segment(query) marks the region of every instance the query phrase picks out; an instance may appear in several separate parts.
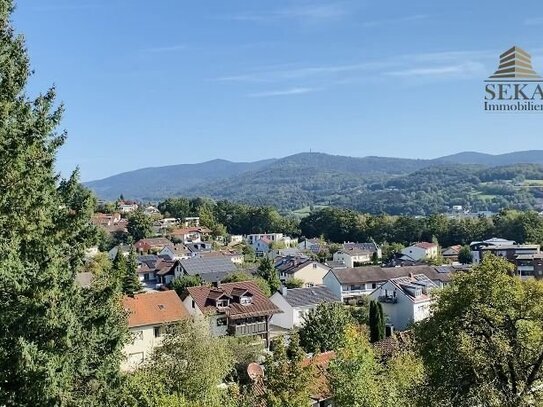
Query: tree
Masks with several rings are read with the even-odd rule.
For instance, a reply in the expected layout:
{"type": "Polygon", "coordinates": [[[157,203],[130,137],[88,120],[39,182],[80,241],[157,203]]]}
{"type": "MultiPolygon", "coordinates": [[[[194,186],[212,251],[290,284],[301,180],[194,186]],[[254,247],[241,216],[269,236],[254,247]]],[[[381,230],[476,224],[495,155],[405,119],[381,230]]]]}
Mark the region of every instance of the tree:
{"type": "Polygon", "coordinates": [[[341,346],[344,336],[344,331],[347,325],[353,322],[351,316],[342,303],[321,303],[315,308],[310,310],[307,314],[302,317],[302,325],[299,332],[301,345],[308,352],[321,352],[333,350],[341,346]]]}
{"type": "Polygon", "coordinates": [[[203,285],[203,281],[199,275],[184,275],[174,279],[172,283],[172,287],[180,297],[183,295],[186,288],[191,287],[203,285]]]}
{"type": "Polygon", "coordinates": [[[375,301],[371,301],[369,311],[369,318],[370,340],[372,342],[376,342],[384,339],[385,335],[385,324],[382,306],[380,302],[375,301]]]}
{"type": "Polygon", "coordinates": [[[304,353],[299,344],[298,335],[294,334],[289,337],[291,338],[287,349],[282,342],[275,345],[273,356],[267,357],[264,366],[264,392],[263,399],[267,407],[307,407],[310,399],[309,388],[308,383],[311,378],[311,366],[303,366],[304,353]]]}
{"type": "Polygon", "coordinates": [[[293,288],[302,288],[304,284],[304,282],[302,279],[296,278],[290,278],[285,281],[285,286],[290,289],[293,288]]]}
{"type": "MultiPolygon", "coordinates": [[[[135,252],[132,250],[129,254],[128,258],[126,262],[126,269],[125,273],[122,278],[122,292],[127,295],[132,296],[141,289],[141,283],[138,276],[137,271],[138,266],[135,252]]],[[[119,249],[118,253],[121,251],[119,249]]]]}
{"type": "Polygon", "coordinates": [[[458,256],[458,261],[463,264],[470,264],[472,261],[472,255],[471,250],[469,246],[463,246],[460,250],[458,256]]]}
{"type": "Polygon", "coordinates": [[[23,38],[15,35],[9,20],[13,5],[11,0],[0,0],[0,168],[2,173],[0,184],[0,406],[66,406],[107,405],[98,400],[105,392],[112,391],[119,379],[118,369],[122,340],[117,334],[103,335],[109,329],[119,329],[118,320],[123,315],[121,307],[113,298],[113,289],[87,295],[75,282],[75,276],[83,267],[85,249],[98,243],[96,229],[90,221],[96,202],[92,194],[79,183],[79,175],[76,170],[67,180],[61,180],[54,168],[56,155],[67,135],[56,131],[62,117],[63,107],[55,102],[55,88],[50,89],[32,100],[26,96],[25,87],[31,72],[23,38]],[[105,307],[94,311],[97,296],[105,307]],[[103,313],[96,319],[94,312],[103,313]],[[102,357],[107,349],[109,357],[102,357]]]}
{"type": "Polygon", "coordinates": [[[119,291],[122,291],[123,281],[128,272],[128,266],[126,257],[121,250],[118,250],[112,264],[112,273],[114,277],[113,281],[114,281],[117,286],[119,291]]]}
{"type": "Polygon", "coordinates": [[[215,406],[221,397],[218,386],[234,367],[235,359],[228,345],[228,338],[212,337],[207,320],[186,320],[173,327],[164,337],[161,346],[155,349],[152,356],[142,368],[150,377],[154,377],[167,394],[171,396],[181,397],[188,402],[196,402],[201,406],[215,406]]]}
{"type": "Polygon", "coordinates": [[[150,217],[146,216],[142,210],[136,210],[128,215],[128,224],[127,228],[128,232],[133,239],[133,241],[137,241],[151,236],[152,232],[152,221],[150,217]]]}
{"type": "Polygon", "coordinates": [[[486,256],[481,265],[466,273],[458,273],[451,285],[436,294],[436,302],[433,308],[433,316],[416,326],[416,339],[420,346],[419,352],[427,370],[430,388],[439,403],[461,406],[519,406],[538,405],[543,399],[543,395],[539,390],[543,376],[543,283],[535,280],[523,280],[513,275],[513,266],[505,260],[494,256],[486,256]]]}
{"type": "Polygon", "coordinates": [[[257,270],[257,275],[265,279],[270,287],[272,294],[276,292],[280,288],[281,284],[279,278],[278,273],[273,264],[272,260],[267,257],[263,257],[260,262],[259,266],[257,270]]]}
{"type": "Polygon", "coordinates": [[[328,371],[328,379],[334,399],[334,405],[340,407],[385,407],[413,405],[417,389],[424,380],[424,373],[420,359],[408,351],[394,356],[388,361],[382,364],[379,360],[367,338],[367,333],[353,326],[348,326],[345,330],[345,338],[342,345],[336,352],[336,358],[331,361],[328,371]]]}

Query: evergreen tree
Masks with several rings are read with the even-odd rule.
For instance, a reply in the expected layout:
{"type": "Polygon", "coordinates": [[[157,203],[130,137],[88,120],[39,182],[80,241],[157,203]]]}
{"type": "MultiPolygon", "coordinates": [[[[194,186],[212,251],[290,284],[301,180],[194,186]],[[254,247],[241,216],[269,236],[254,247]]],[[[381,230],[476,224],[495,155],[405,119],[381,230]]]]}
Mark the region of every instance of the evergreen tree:
{"type": "Polygon", "coordinates": [[[353,322],[353,318],[342,303],[321,303],[315,308],[310,310],[307,314],[303,316],[303,321],[299,333],[302,346],[307,352],[323,352],[337,349],[342,343],[344,339],[344,329],[353,322]]]}
{"type": "Polygon", "coordinates": [[[115,257],[113,261],[112,270],[112,274],[113,278],[112,282],[114,282],[119,291],[123,292],[123,283],[124,279],[128,272],[128,267],[127,260],[125,256],[120,249],[118,250],[115,257]]]}
{"type": "Polygon", "coordinates": [[[132,296],[141,289],[141,284],[137,272],[138,265],[136,255],[134,251],[131,251],[126,262],[126,270],[122,280],[122,292],[127,295],[132,296]]]}
{"type": "Polygon", "coordinates": [[[369,320],[370,336],[370,341],[373,343],[382,340],[385,336],[385,322],[383,310],[381,303],[376,301],[371,301],[370,304],[369,320]]]}
{"type": "Polygon", "coordinates": [[[55,103],[55,92],[53,88],[31,101],[25,94],[25,87],[30,74],[30,67],[22,37],[15,35],[10,23],[10,15],[13,10],[12,0],[0,0],[0,172],[0,328],[0,406],[79,406],[104,404],[95,399],[113,387],[117,380],[122,335],[109,334],[108,330],[120,332],[118,322],[122,316],[122,310],[112,290],[86,294],[75,282],[76,273],[82,268],[85,249],[97,242],[97,231],[90,221],[95,205],[93,196],[79,184],[77,170],[68,180],[60,182],[54,169],[55,155],[67,136],[56,131],[61,119],[63,108],[55,103]],[[93,313],[97,297],[111,306],[99,310],[105,314],[96,319],[93,313]],[[108,357],[103,357],[105,349],[110,352],[108,357]]]}
{"type": "Polygon", "coordinates": [[[281,283],[279,279],[278,273],[274,266],[272,260],[265,256],[261,260],[259,266],[257,270],[257,275],[261,277],[267,281],[270,287],[270,290],[272,294],[279,290],[281,283]]]}

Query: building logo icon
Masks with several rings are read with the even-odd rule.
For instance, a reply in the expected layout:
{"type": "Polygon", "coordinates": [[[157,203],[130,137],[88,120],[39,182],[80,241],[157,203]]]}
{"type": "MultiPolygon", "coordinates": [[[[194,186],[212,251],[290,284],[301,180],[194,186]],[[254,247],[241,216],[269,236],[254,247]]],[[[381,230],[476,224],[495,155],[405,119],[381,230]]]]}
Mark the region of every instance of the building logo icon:
{"type": "Polygon", "coordinates": [[[507,80],[518,79],[522,80],[527,79],[542,79],[533,69],[531,59],[531,55],[519,47],[513,46],[513,47],[501,54],[498,69],[494,74],[490,76],[490,79],[503,79],[507,80]]]}
{"type": "Polygon", "coordinates": [[[484,110],[492,112],[543,112],[543,78],[533,69],[531,55],[520,47],[514,46],[499,55],[499,64],[498,68],[485,82],[484,110]]]}

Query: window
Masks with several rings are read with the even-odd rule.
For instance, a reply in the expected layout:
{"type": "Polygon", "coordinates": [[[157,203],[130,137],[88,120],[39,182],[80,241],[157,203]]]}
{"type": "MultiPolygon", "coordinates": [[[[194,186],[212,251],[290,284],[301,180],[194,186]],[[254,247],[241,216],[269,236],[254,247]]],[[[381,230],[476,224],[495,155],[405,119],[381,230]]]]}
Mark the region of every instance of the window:
{"type": "Polygon", "coordinates": [[[377,287],[377,283],[372,283],[372,289],[376,289],[377,287]]]}
{"type": "Polygon", "coordinates": [[[195,302],[196,301],[192,300],[192,307],[194,310],[195,306],[195,302]]]}
{"type": "Polygon", "coordinates": [[[216,325],[219,326],[225,326],[227,323],[227,318],[225,317],[221,317],[223,318],[218,318],[216,321],[216,325]]]}
{"type": "Polygon", "coordinates": [[[161,336],[161,327],[154,327],[154,337],[157,338],[161,336]]]}
{"type": "Polygon", "coordinates": [[[150,280],[149,274],[147,273],[145,273],[144,276],[144,281],[146,282],[150,280]]]}
{"type": "Polygon", "coordinates": [[[317,268],[317,264],[315,263],[313,263],[313,268],[317,269],[315,268],[317,268]]]}
{"type": "Polygon", "coordinates": [[[229,305],[229,300],[227,299],[220,299],[218,300],[217,301],[217,307],[228,307],[229,305]]]}
{"type": "Polygon", "coordinates": [[[248,305],[252,303],[252,299],[253,298],[244,296],[240,298],[240,304],[244,305],[248,305]]]}

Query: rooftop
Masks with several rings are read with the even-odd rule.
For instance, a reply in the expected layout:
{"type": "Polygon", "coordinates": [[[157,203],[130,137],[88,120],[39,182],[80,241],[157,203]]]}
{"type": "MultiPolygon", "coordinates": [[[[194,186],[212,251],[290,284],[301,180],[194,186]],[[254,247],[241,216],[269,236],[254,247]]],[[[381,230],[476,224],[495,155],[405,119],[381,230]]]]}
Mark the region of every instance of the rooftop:
{"type": "Polygon", "coordinates": [[[288,303],[293,307],[301,307],[315,305],[325,302],[337,302],[342,300],[336,297],[333,292],[329,290],[326,286],[313,286],[315,287],[299,288],[287,289],[286,295],[282,295],[288,303]]]}
{"type": "Polygon", "coordinates": [[[179,321],[188,318],[189,315],[175,291],[161,291],[157,292],[152,292],[137,294],[133,297],[123,297],[123,307],[128,313],[128,324],[130,328],[135,327],[170,323],[179,321]]]}
{"type": "Polygon", "coordinates": [[[378,282],[383,282],[395,278],[409,276],[409,274],[423,274],[432,280],[436,281],[447,282],[451,281],[451,273],[458,270],[454,267],[442,266],[438,267],[426,265],[419,265],[415,266],[393,267],[387,267],[373,266],[337,269],[332,269],[329,273],[333,273],[341,284],[356,284],[378,282]]]}

